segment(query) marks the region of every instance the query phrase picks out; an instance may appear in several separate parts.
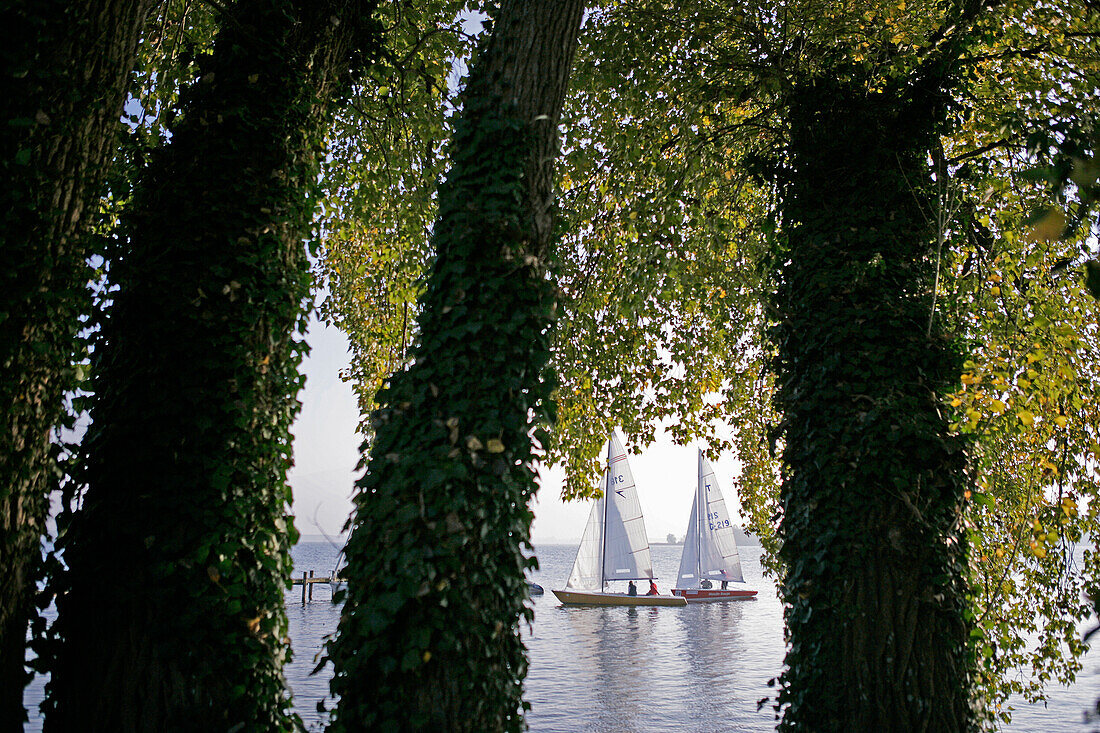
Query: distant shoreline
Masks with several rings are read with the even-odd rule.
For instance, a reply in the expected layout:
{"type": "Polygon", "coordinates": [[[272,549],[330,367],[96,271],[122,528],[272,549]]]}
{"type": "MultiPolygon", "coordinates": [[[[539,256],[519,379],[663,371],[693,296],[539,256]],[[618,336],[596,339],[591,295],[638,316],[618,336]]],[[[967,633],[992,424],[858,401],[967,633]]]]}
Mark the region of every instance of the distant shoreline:
{"type": "MultiPolygon", "coordinates": [[[[312,542],[331,543],[341,547],[347,538],[343,535],[327,536],[319,534],[301,534],[298,543],[312,542]]],[[[580,539],[568,539],[550,538],[550,540],[535,544],[574,546],[579,545],[580,539]]],[[[739,537],[737,546],[760,546],[760,542],[751,536],[747,541],[739,537]]],[[[683,546],[683,542],[670,543],[662,541],[654,541],[650,540],[649,546],[683,546]]]]}
{"type": "MultiPolygon", "coordinates": [[[[580,541],[579,539],[571,540],[556,538],[551,538],[546,541],[533,543],[536,547],[541,546],[559,546],[576,548],[580,541]]],[[[746,541],[738,540],[737,547],[761,547],[760,542],[753,537],[746,541]]],[[[650,547],[660,546],[681,547],[685,544],[682,542],[672,543],[651,541],[648,543],[650,547]]]]}

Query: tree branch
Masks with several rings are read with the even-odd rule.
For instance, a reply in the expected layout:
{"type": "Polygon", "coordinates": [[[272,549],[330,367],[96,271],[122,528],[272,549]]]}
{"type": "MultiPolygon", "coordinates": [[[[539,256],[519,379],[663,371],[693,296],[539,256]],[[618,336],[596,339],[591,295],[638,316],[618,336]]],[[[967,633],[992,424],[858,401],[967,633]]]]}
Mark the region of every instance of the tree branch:
{"type": "Polygon", "coordinates": [[[999,148],[1008,148],[1012,147],[1012,141],[1007,138],[994,142],[967,152],[945,160],[945,162],[950,165],[975,157],[999,148]]]}

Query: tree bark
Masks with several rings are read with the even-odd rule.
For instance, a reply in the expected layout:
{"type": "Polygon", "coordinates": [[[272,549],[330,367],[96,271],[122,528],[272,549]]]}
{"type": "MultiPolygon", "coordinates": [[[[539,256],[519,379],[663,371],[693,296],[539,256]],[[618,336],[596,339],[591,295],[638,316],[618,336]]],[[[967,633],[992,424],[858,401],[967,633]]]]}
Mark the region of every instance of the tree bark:
{"type": "Polygon", "coordinates": [[[290,571],[289,547],[295,536],[288,516],[291,421],[296,413],[310,280],[304,240],[309,237],[328,110],[378,43],[370,0],[242,0],[224,11],[221,28],[198,81],[185,92],[170,143],[156,154],[139,185],[124,227],[125,253],[112,267],[111,280],[119,286],[94,351],[92,423],[84,442],[86,494],[61,543],[68,571],[58,597],[60,644],[48,689],[47,731],[290,730],[296,726],[280,671],[288,652],[283,593],[290,571]]]}
{"type": "Polygon", "coordinates": [[[9,2],[0,14],[3,44],[0,96],[0,138],[5,184],[0,192],[0,409],[3,413],[0,435],[0,730],[22,730],[25,644],[28,621],[35,612],[33,600],[48,509],[47,496],[56,482],[49,432],[62,420],[63,393],[75,384],[71,362],[80,315],[90,312],[85,235],[89,210],[94,208],[115,141],[130,71],[134,65],[140,29],[154,0],[108,0],[96,3],[37,0],[30,2],[9,2]]]}
{"type": "Polygon", "coordinates": [[[931,218],[935,205],[926,155],[943,108],[933,96],[909,97],[904,89],[869,95],[857,82],[806,80],[789,96],[790,172],[781,210],[787,233],[774,305],[778,410],[782,413],[784,475],[781,493],[781,555],[786,564],[782,587],[789,638],[787,669],[781,679],[782,730],[853,730],[966,731],[973,725],[969,704],[970,671],[967,652],[965,539],[959,524],[965,483],[965,443],[950,433],[940,404],[962,370],[959,352],[930,321],[938,242],[931,218]]]}
{"type": "Polygon", "coordinates": [[[533,465],[550,413],[551,378],[547,371],[554,291],[546,269],[553,239],[553,162],[558,150],[556,130],[583,12],[580,0],[510,0],[501,4],[488,44],[475,59],[450,150],[452,168],[440,192],[440,209],[433,237],[436,254],[421,301],[420,340],[409,369],[394,375],[373,418],[375,433],[367,473],[358,485],[353,531],[346,550],[349,587],[337,637],[327,650],[336,670],[331,689],[338,700],[332,731],[388,730],[502,731],[523,729],[522,686],[527,664],[518,625],[531,614],[525,607],[531,513],[527,505],[536,488],[533,465]]]}

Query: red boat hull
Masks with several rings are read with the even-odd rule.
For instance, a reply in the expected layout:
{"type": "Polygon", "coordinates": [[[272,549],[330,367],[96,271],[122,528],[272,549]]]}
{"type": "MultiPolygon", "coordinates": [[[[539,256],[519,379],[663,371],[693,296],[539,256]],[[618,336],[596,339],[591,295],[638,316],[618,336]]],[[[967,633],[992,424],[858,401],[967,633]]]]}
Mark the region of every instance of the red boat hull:
{"type": "Polygon", "coordinates": [[[690,603],[741,600],[751,600],[757,595],[757,591],[744,589],[673,589],[671,594],[683,597],[690,603]]]}

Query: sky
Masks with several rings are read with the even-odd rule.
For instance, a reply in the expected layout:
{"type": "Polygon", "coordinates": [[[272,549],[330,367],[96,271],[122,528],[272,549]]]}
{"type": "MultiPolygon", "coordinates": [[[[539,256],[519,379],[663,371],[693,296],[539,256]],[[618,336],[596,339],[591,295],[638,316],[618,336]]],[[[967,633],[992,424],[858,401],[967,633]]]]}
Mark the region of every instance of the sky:
{"type": "MultiPolygon", "coordinates": [[[[301,534],[338,536],[351,511],[351,498],[361,438],[357,433],[358,407],[351,386],[339,379],[339,371],[349,363],[348,343],[341,331],[313,320],[307,338],[312,349],[303,366],[307,379],[301,398],[304,406],[293,428],[295,465],[289,477],[293,489],[296,526],[301,534]]],[[[658,441],[639,455],[629,456],[649,539],[663,542],[670,532],[680,539],[685,532],[697,478],[696,446],[675,446],[667,436],[659,434],[658,441]]],[[[534,544],[573,544],[578,543],[590,509],[589,502],[563,502],[560,497],[563,475],[560,469],[551,469],[540,474],[540,489],[534,507],[535,518],[532,534],[534,544]]],[[[739,471],[739,464],[732,455],[725,454],[712,463],[732,518],[736,520],[738,506],[732,491],[732,479],[739,471]]]]}

